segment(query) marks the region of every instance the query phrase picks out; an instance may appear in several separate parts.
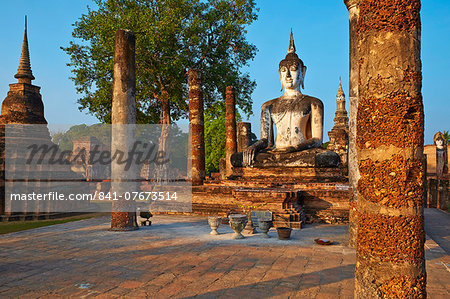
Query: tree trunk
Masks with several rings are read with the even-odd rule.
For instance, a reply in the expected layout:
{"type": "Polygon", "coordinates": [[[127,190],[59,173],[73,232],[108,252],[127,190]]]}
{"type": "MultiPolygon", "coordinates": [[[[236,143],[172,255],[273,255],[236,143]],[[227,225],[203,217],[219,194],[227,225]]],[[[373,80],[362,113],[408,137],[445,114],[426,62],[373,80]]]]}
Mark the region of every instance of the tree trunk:
{"type": "MultiPolygon", "coordinates": [[[[171,129],[170,124],[170,108],[169,95],[166,90],[162,90],[160,98],[161,106],[161,113],[160,120],[161,134],[159,140],[159,147],[158,152],[163,152],[167,160],[169,157],[169,151],[168,151],[170,144],[170,137],[169,139],[171,129]]],[[[157,180],[162,183],[163,182],[167,182],[168,177],[169,177],[168,173],[169,169],[167,164],[163,163],[157,167],[157,180]]]]}

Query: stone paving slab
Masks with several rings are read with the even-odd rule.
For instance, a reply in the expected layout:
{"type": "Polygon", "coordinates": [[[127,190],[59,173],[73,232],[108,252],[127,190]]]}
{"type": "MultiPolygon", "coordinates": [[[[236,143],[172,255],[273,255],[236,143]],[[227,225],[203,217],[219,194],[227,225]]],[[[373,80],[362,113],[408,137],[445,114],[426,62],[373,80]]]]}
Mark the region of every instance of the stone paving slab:
{"type": "MultiPolygon", "coordinates": [[[[276,238],[276,230],[269,231],[270,239],[262,239],[259,234],[247,236],[244,240],[231,240],[232,230],[223,224],[219,228],[220,236],[212,236],[205,217],[156,215],[152,220],[154,225],[130,232],[109,232],[109,217],[97,218],[29,230],[0,236],[0,298],[114,298],[118,297],[137,298],[232,298],[240,297],[257,298],[353,298],[355,251],[347,247],[347,225],[310,225],[301,230],[294,230],[290,241],[281,241],[276,238]],[[320,246],[312,241],[317,237],[333,240],[336,245],[320,246]]],[[[426,243],[428,286],[428,298],[449,298],[450,260],[446,252],[428,236],[426,243]]]]}
{"type": "Polygon", "coordinates": [[[430,237],[448,254],[450,254],[450,215],[448,212],[437,209],[429,208],[424,210],[425,222],[425,229],[430,237]]]}

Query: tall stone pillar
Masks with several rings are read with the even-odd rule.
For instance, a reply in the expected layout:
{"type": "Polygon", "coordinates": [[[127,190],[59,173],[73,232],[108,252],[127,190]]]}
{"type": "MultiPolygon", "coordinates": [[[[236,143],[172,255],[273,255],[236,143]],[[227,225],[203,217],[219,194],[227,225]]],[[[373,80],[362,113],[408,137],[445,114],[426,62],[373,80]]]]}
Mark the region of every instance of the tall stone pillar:
{"type": "Polygon", "coordinates": [[[226,135],[226,177],[231,176],[233,172],[231,162],[231,157],[237,150],[236,125],[236,118],[235,95],[235,90],[233,86],[228,86],[226,89],[226,115],[225,119],[226,135]]]}
{"type": "Polygon", "coordinates": [[[204,131],[204,110],[203,95],[201,85],[201,75],[199,70],[195,69],[192,69],[188,71],[189,80],[188,78],[189,88],[189,118],[190,124],[191,146],[192,149],[191,154],[191,167],[192,185],[202,185],[205,177],[205,154],[204,131]]]}
{"type": "Polygon", "coordinates": [[[355,278],[355,298],[426,298],[426,278],[424,252],[423,183],[424,170],[423,161],[424,117],[421,89],[422,78],[420,53],[421,45],[420,0],[361,0],[359,6],[358,30],[359,88],[356,142],[359,171],[357,212],[358,216],[357,255],[355,278]]]}
{"type": "Polygon", "coordinates": [[[356,137],[356,119],[358,107],[358,63],[357,46],[358,42],[357,37],[357,25],[359,14],[359,2],[362,0],[344,0],[349,12],[349,137],[348,162],[349,182],[353,192],[352,198],[350,199],[349,222],[349,247],[356,247],[357,225],[357,215],[356,211],[357,199],[357,182],[359,179],[359,171],[357,163],[357,158],[355,141],[356,137]]]}
{"type": "Polygon", "coordinates": [[[249,122],[237,122],[237,152],[243,152],[247,147],[251,145],[251,123],[249,122]]]}
{"type": "MultiPolygon", "coordinates": [[[[131,151],[135,143],[136,134],[136,130],[135,126],[136,122],[136,78],[135,55],[135,36],[133,32],[129,30],[117,30],[115,38],[114,69],[112,111],[112,129],[111,154],[122,152],[126,155],[131,151]]],[[[112,194],[116,194],[119,200],[113,202],[113,209],[111,219],[111,230],[118,231],[134,230],[138,228],[136,224],[135,215],[132,205],[129,201],[125,201],[124,192],[132,192],[137,190],[137,170],[134,162],[129,169],[125,169],[127,163],[120,163],[116,160],[111,161],[111,190],[112,194]],[[121,200],[119,196],[123,196],[121,200]]]]}

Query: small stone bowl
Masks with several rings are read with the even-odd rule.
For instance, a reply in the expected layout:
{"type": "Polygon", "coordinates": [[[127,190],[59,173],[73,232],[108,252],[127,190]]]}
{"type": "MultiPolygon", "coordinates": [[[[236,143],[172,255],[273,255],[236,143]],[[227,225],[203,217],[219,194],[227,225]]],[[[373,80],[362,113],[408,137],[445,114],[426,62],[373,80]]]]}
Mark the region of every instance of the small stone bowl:
{"type": "Polygon", "coordinates": [[[208,223],[210,226],[212,230],[210,233],[212,235],[219,235],[219,232],[217,230],[219,226],[221,223],[221,217],[210,216],[209,218],[208,216],[208,223]]]}
{"type": "Polygon", "coordinates": [[[229,215],[230,225],[234,232],[233,238],[236,239],[243,239],[244,237],[241,233],[247,223],[247,215],[237,214],[231,214],[233,215],[229,215]]]}
{"type": "Polygon", "coordinates": [[[258,222],[258,226],[260,230],[262,233],[261,237],[264,238],[270,238],[267,233],[272,226],[272,221],[270,220],[259,220],[258,222]]]}
{"type": "Polygon", "coordinates": [[[291,233],[292,229],[288,227],[279,227],[277,228],[278,238],[280,240],[289,240],[290,238],[291,233]]]}

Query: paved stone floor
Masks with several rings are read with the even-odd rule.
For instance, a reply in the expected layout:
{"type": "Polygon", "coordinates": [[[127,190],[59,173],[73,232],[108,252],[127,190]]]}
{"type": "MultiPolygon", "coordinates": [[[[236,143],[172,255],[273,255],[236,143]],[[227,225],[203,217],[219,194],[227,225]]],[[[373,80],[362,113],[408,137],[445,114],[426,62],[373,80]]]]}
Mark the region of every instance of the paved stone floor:
{"type": "MultiPolygon", "coordinates": [[[[232,230],[225,225],[219,226],[220,236],[210,236],[209,230],[205,217],[178,216],[154,216],[152,227],[145,227],[135,232],[108,232],[109,218],[104,217],[46,227],[0,236],[0,298],[18,297],[23,298],[93,297],[108,298],[123,296],[133,298],[269,298],[353,298],[355,251],[346,246],[347,227],[342,225],[310,225],[300,231],[294,231],[291,241],[277,241],[276,231],[270,231],[271,239],[262,239],[258,234],[250,236],[243,240],[231,240],[232,230]],[[329,238],[338,244],[330,246],[320,246],[313,243],[315,237],[329,238]]],[[[427,237],[426,248],[429,298],[450,298],[450,258],[438,243],[427,237]]],[[[435,218],[449,219],[449,213],[433,213],[433,223],[427,223],[427,229],[433,232],[433,226],[443,222],[435,218]]],[[[432,235],[445,240],[446,231],[439,228],[432,235]]]]}

